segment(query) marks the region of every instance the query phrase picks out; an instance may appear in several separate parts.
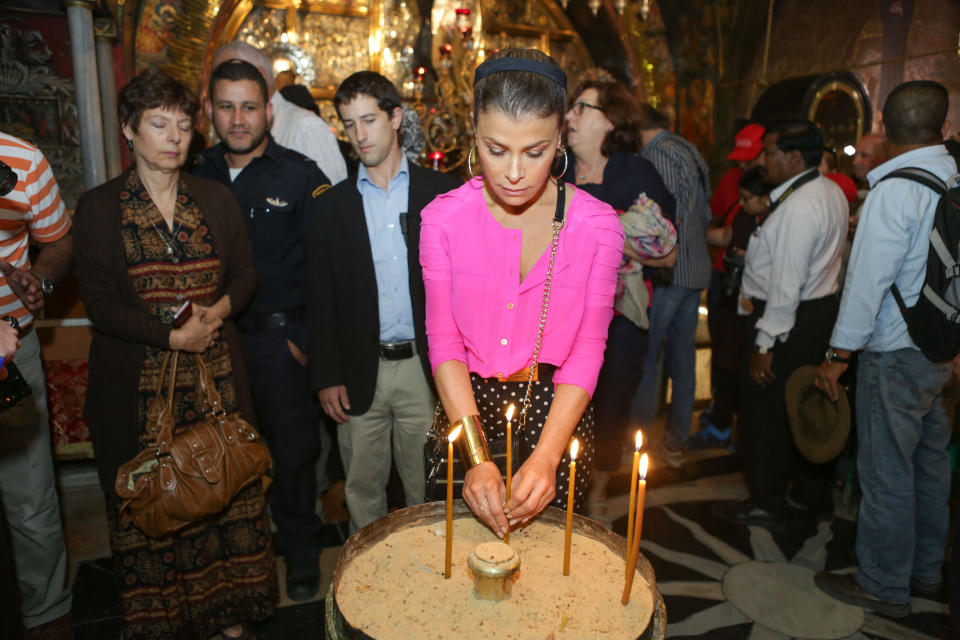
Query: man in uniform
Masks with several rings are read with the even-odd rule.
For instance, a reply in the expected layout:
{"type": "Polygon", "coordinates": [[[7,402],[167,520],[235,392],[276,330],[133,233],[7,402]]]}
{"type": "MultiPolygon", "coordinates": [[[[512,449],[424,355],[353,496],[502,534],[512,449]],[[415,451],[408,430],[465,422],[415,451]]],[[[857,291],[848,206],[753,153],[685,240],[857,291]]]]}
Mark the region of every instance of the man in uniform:
{"type": "Polygon", "coordinates": [[[313,598],[319,587],[319,531],[322,523],[316,512],[316,461],[320,447],[317,412],[309,394],[306,349],[305,306],[306,250],[304,236],[309,220],[317,214],[317,199],[329,186],[329,181],[310,158],[276,144],[267,131],[271,111],[266,83],[255,66],[235,58],[221,64],[212,72],[206,109],[222,142],[204,152],[194,173],[227,184],[240,203],[249,227],[259,288],[253,300],[238,319],[258,423],[264,432],[274,460],[274,482],[270,499],[272,517],[277,526],[275,540],[278,553],[286,559],[287,571],[286,585],[289,598],[299,601],[313,598]]]}
{"type": "Polygon", "coordinates": [[[408,506],[424,501],[423,447],[433,415],[432,377],[427,359],[425,328],[425,298],[419,256],[420,210],[438,195],[459,185],[455,178],[409,163],[400,148],[398,133],[402,119],[401,99],[394,85],[380,74],[364,70],[349,77],[339,87],[333,99],[350,141],[361,160],[359,171],[334,187],[324,199],[324,210],[310,231],[310,291],[311,389],[317,393],[323,410],[338,423],[338,442],[346,473],[345,493],[352,527],[361,527],[387,513],[386,488],[392,459],[401,478],[408,506]]]}

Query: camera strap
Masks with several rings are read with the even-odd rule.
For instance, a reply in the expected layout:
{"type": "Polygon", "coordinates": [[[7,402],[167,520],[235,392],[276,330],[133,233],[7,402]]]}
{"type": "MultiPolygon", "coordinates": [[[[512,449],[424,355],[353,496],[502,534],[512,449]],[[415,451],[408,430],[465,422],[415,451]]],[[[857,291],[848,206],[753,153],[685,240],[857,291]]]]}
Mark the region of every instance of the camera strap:
{"type": "Polygon", "coordinates": [[[819,171],[815,168],[808,170],[798,178],[778,197],[776,201],[772,203],[771,209],[757,225],[752,234],[757,234],[762,226],[766,221],[787,198],[794,193],[801,187],[820,176],[819,171]]]}

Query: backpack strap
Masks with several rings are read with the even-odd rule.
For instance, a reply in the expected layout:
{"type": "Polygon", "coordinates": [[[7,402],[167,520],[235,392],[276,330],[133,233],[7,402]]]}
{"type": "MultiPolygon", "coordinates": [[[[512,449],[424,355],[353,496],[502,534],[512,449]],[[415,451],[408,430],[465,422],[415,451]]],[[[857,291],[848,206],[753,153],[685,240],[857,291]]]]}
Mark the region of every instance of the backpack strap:
{"type": "MultiPolygon", "coordinates": [[[[880,179],[877,183],[896,178],[901,178],[909,180],[930,188],[941,197],[947,192],[948,187],[939,177],[927,170],[917,167],[905,167],[892,172],[880,179]]],[[[960,265],[956,262],[944,243],[937,229],[934,226],[930,238],[930,243],[945,266],[947,277],[957,277],[960,273],[960,265]]],[[[928,298],[948,317],[956,321],[955,309],[934,293],[926,284],[921,294],[928,294],[928,298]],[[938,299],[949,311],[943,309],[937,303],[938,299]]],[[[903,298],[896,284],[892,284],[891,292],[902,314],[906,317],[907,308],[903,298]]]]}
{"type": "Polygon", "coordinates": [[[927,170],[916,167],[905,167],[892,172],[888,174],[879,180],[878,184],[889,179],[898,178],[907,179],[925,186],[935,191],[939,196],[943,196],[947,190],[947,186],[939,177],[927,170]]]}

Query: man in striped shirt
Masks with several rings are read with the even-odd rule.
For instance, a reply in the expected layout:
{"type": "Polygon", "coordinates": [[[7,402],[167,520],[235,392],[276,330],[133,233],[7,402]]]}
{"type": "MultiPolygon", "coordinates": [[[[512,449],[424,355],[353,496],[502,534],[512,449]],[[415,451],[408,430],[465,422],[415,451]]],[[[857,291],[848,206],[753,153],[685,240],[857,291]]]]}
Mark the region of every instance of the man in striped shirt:
{"type": "Polygon", "coordinates": [[[16,137],[0,132],[0,160],[12,170],[17,179],[14,188],[0,199],[0,316],[13,316],[20,323],[20,347],[14,358],[15,364],[32,390],[32,396],[15,406],[0,412],[0,494],[10,527],[11,541],[22,602],[23,625],[27,630],[27,637],[69,638],[70,593],[66,588],[67,563],[53,469],[45,381],[33,314],[42,308],[55,283],[70,271],[72,260],[71,222],[60,196],[57,184],[47,160],[36,147],[16,137]],[[40,244],[40,250],[32,265],[28,254],[30,239],[40,244]]]}
{"type": "Polygon", "coordinates": [[[690,142],[668,130],[669,122],[663,113],[645,103],[641,108],[642,156],[653,163],[676,202],[677,257],[670,282],[657,287],[653,293],[647,355],[644,365],[643,377],[634,404],[634,412],[641,425],[650,425],[659,406],[658,359],[664,351],[664,367],[672,380],[672,404],[662,444],[668,454],[680,454],[686,446],[691,426],[696,383],[696,347],[695,343],[701,293],[710,284],[711,264],[706,245],[706,233],[711,214],[709,206],[710,188],[708,167],[699,152],[690,142]]]}

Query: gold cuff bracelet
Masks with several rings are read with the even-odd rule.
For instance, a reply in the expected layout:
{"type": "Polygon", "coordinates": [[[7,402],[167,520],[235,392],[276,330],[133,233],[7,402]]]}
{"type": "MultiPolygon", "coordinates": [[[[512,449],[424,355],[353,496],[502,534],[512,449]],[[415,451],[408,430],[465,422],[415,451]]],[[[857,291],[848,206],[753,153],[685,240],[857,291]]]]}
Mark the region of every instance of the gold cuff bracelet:
{"type": "Polygon", "coordinates": [[[465,470],[468,470],[491,459],[486,439],[478,416],[466,416],[452,425],[452,428],[462,427],[461,435],[457,440],[458,451],[465,470]]]}

